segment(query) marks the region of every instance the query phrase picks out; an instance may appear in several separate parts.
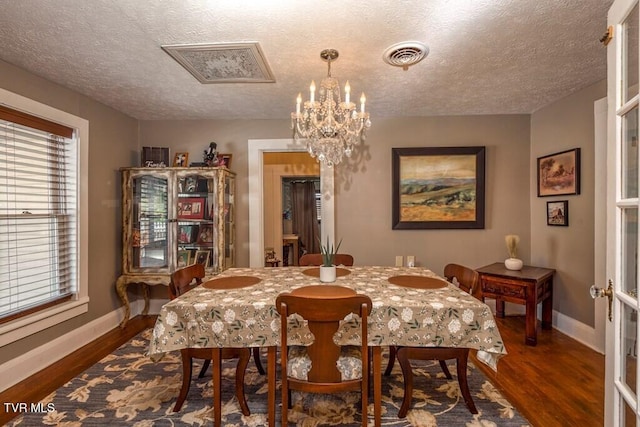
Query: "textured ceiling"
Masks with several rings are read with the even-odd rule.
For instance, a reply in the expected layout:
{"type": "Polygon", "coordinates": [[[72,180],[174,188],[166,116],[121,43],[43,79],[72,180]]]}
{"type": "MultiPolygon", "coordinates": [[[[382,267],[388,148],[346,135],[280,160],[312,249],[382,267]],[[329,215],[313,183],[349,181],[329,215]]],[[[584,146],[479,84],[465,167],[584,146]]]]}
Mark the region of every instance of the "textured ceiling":
{"type": "Polygon", "coordinates": [[[606,77],[606,50],[598,40],[606,30],[606,12],[612,0],[374,0],[364,1],[342,0],[308,1],[291,0],[0,0],[0,59],[75,90],[140,120],[235,118],[278,119],[289,118],[298,92],[306,93],[311,79],[318,81],[326,75],[326,64],[319,56],[322,49],[336,48],[341,56],[332,65],[332,75],[343,83],[348,79],[357,100],[364,90],[371,117],[529,113],[606,77]],[[276,83],[253,83],[202,84],[161,47],[165,45],[231,43],[258,42],[276,83]],[[386,64],[381,55],[390,45],[407,41],[425,42],[430,51],[427,58],[406,70],[386,64]]]}

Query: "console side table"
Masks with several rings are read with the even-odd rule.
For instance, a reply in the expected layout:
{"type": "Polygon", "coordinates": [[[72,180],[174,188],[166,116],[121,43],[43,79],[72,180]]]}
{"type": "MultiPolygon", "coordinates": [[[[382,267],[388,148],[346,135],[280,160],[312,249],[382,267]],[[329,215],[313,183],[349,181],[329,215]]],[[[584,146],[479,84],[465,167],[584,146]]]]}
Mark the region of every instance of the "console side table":
{"type": "Polygon", "coordinates": [[[542,329],[551,329],[552,325],[553,277],[555,270],[546,268],[531,266],[524,266],[520,271],[507,270],[503,263],[494,263],[475,270],[480,274],[481,289],[483,302],[485,298],[496,299],[496,317],[504,317],[504,302],[508,302],[525,305],[525,344],[535,346],[537,343],[537,317],[536,310],[538,303],[542,303],[542,329]]]}

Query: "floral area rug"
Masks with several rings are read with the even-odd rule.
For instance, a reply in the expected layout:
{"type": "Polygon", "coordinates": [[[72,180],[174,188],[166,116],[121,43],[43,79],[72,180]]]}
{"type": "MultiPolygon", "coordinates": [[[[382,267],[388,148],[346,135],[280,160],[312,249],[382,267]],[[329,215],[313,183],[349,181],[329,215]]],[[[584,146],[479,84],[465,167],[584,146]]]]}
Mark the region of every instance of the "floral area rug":
{"type": "MultiPolygon", "coordinates": [[[[49,425],[73,427],[78,426],[190,426],[213,425],[211,370],[201,379],[197,378],[201,361],[194,363],[192,384],[185,402],[180,412],[174,413],[173,408],[181,386],[181,360],[179,352],[169,353],[158,363],[145,356],[152,330],[148,329],[41,401],[50,412],[24,414],[10,422],[10,426],[32,426],[49,425]]],[[[403,377],[397,362],[391,375],[383,378],[382,426],[475,426],[479,427],[506,426],[521,427],[529,424],[474,365],[469,364],[469,387],[479,413],[474,415],[469,412],[460,394],[455,374],[455,362],[451,361],[450,370],[454,378],[448,381],[436,361],[411,361],[414,368],[414,394],[411,409],[404,420],[396,417],[403,398],[403,377]]],[[[302,427],[329,426],[360,426],[359,393],[345,393],[337,395],[298,394],[294,392],[292,396],[293,408],[289,414],[290,425],[302,427]]],[[[230,427],[267,425],[267,377],[258,373],[252,360],[249,365],[245,379],[245,390],[251,415],[243,416],[234,395],[235,360],[223,361],[222,425],[230,427]]],[[[370,399],[369,412],[369,425],[373,425],[373,406],[370,399]]],[[[276,400],[280,401],[279,386],[276,400]]],[[[383,358],[383,369],[387,362],[383,358]]]]}

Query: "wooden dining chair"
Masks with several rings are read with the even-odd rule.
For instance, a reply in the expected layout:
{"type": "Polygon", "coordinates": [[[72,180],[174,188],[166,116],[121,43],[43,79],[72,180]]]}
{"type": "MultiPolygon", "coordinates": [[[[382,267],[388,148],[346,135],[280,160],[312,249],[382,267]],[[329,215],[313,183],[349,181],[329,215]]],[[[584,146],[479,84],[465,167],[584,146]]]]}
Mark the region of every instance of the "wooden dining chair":
{"type": "MultiPolygon", "coordinates": [[[[309,253],[302,255],[299,260],[299,266],[319,266],[323,265],[322,254],[318,253],[309,253]]],[[[348,254],[335,254],[334,262],[336,266],[342,265],[345,266],[353,266],[354,262],[353,256],[348,254]]]]}
{"type": "MultiPolygon", "coordinates": [[[[183,370],[182,386],[176,403],[173,409],[174,412],[178,412],[181,408],[189,391],[192,374],[192,365],[193,359],[203,359],[204,363],[199,375],[199,379],[203,377],[210,364],[212,356],[212,348],[187,348],[181,350],[183,370]]],[[[201,264],[194,264],[175,271],[171,276],[169,287],[169,295],[170,299],[174,299],[188,291],[194,287],[201,284],[205,275],[204,266],[201,264]]],[[[238,358],[238,363],[236,369],[235,390],[235,394],[240,406],[242,413],[247,416],[251,414],[248,407],[244,391],[244,378],[251,354],[250,348],[223,348],[221,352],[223,359],[227,359],[238,358]]],[[[260,357],[255,355],[258,348],[254,348],[254,357],[258,362],[260,357]]],[[[215,399],[220,399],[220,396],[214,396],[215,399]]]]}
{"type": "MultiPolygon", "coordinates": [[[[348,391],[361,391],[361,405],[362,427],[367,426],[369,348],[367,344],[367,319],[372,307],[371,299],[367,296],[357,294],[351,289],[333,285],[321,285],[299,288],[289,293],[281,293],[276,300],[276,306],[281,319],[281,344],[282,406],[281,417],[282,427],[288,424],[288,410],[291,404],[291,390],[316,393],[332,393],[348,391]],[[358,315],[361,341],[359,346],[339,346],[334,343],[334,336],[338,330],[341,322],[350,312],[358,315]],[[297,314],[307,321],[314,340],[309,346],[288,346],[289,340],[288,321],[291,314],[297,314]]],[[[376,407],[376,418],[381,411],[376,407]]],[[[377,419],[375,425],[381,425],[377,419]]]]}
{"type": "MultiPolygon", "coordinates": [[[[404,395],[402,404],[398,412],[398,418],[405,418],[411,403],[413,388],[413,373],[410,360],[438,360],[441,368],[447,379],[453,379],[446,363],[447,360],[456,359],[456,368],[459,386],[464,400],[470,412],[474,414],[478,413],[469,390],[467,378],[468,348],[440,347],[411,347],[391,346],[390,348],[388,364],[384,374],[389,375],[397,358],[401,367],[404,379],[404,395]]],[[[479,275],[475,270],[456,264],[447,264],[444,270],[444,275],[447,280],[466,292],[477,297],[480,285],[479,280],[479,275]]]]}
{"type": "Polygon", "coordinates": [[[478,299],[481,299],[481,289],[479,275],[477,271],[461,265],[452,263],[446,265],[444,269],[444,277],[450,282],[457,285],[461,289],[478,299]]]}

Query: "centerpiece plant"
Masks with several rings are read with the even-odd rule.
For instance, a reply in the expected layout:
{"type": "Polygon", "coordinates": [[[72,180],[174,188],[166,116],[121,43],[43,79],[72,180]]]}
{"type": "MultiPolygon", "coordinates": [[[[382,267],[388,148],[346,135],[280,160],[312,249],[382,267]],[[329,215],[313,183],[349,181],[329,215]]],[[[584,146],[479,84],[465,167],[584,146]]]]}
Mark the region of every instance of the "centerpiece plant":
{"type": "Polygon", "coordinates": [[[327,236],[326,245],[322,244],[321,239],[318,239],[320,244],[320,250],[322,257],[323,262],[322,266],[327,267],[335,266],[334,265],[335,256],[338,251],[342,241],[342,238],[335,248],[330,241],[329,236],[327,236]]]}
{"type": "Polygon", "coordinates": [[[322,264],[320,267],[320,281],[326,283],[335,282],[337,273],[335,263],[335,256],[338,251],[341,244],[342,240],[335,246],[330,242],[329,235],[326,239],[326,244],[321,243],[323,242],[319,238],[321,257],[322,255],[322,264]]]}

